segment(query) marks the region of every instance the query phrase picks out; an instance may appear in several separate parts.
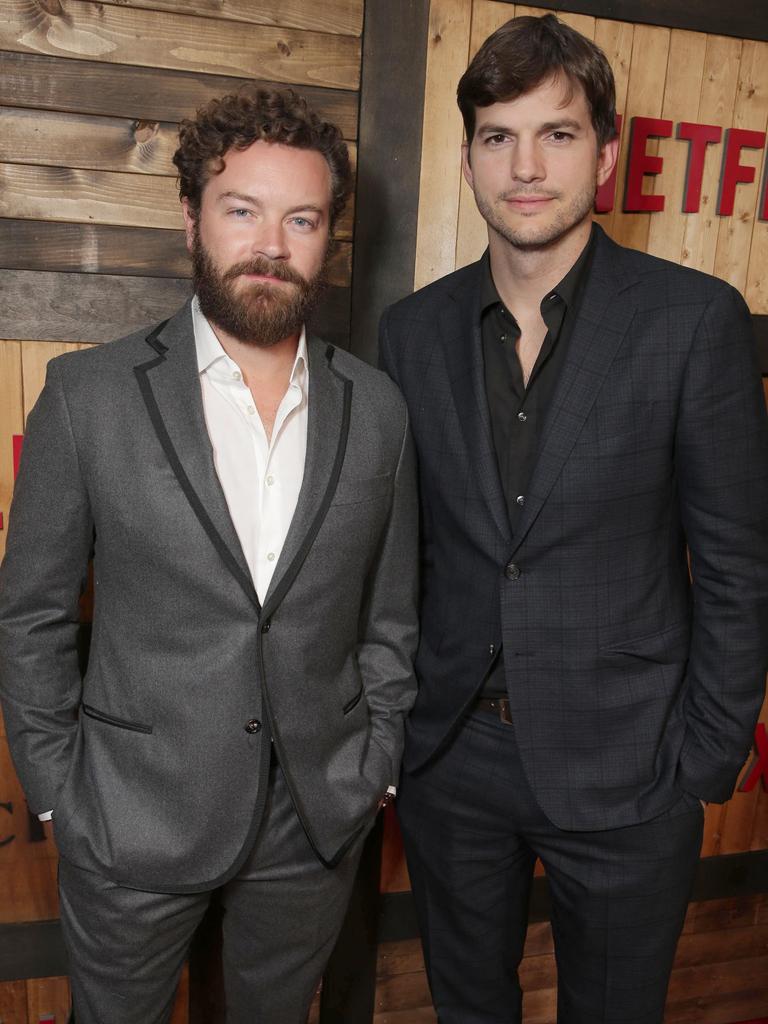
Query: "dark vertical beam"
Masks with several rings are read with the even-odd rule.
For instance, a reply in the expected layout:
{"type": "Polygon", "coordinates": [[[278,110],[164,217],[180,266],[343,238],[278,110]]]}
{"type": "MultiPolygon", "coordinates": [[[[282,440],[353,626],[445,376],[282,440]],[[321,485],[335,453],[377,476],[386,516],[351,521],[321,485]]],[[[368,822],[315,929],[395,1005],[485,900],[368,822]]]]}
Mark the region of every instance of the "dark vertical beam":
{"type": "Polygon", "coordinates": [[[371,362],[376,362],[378,322],[384,307],[411,292],[415,259],[429,4],[429,0],[367,0],[365,8],[359,126],[358,161],[352,283],[351,352],[371,362]]]}

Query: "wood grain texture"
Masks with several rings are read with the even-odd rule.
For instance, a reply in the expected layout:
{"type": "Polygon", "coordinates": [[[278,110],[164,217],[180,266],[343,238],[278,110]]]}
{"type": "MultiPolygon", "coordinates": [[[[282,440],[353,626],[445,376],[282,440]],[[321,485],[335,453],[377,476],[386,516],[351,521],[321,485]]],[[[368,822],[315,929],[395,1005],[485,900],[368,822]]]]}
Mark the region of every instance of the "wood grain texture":
{"type": "MultiPolygon", "coordinates": [[[[720,218],[720,222],[714,267],[714,273],[728,281],[742,292],[746,289],[756,208],[761,185],[765,151],[742,150],[742,163],[756,167],[754,183],[740,183],[736,188],[733,216],[720,218]]],[[[765,132],[768,122],[768,89],[765,84],[768,65],[768,43],[745,40],[742,46],[739,78],[732,122],[734,127],[765,132]]],[[[756,273],[765,273],[765,268],[755,267],[756,273]]],[[[760,308],[752,312],[764,312],[760,308]]]]}
{"type": "MultiPolygon", "coordinates": [[[[2,384],[0,392],[0,515],[2,515],[2,529],[0,529],[0,560],[4,556],[5,550],[9,511],[14,482],[13,435],[23,433],[23,419],[21,373],[21,349],[19,343],[12,341],[0,341],[0,380],[2,384]]],[[[0,794],[0,800],[9,799],[0,794]]],[[[0,773],[0,786],[4,780],[0,773]]]]}
{"type": "Polygon", "coordinates": [[[42,1020],[53,1019],[54,1024],[64,1024],[68,1017],[70,1006],[69,984],[67,978],[57,978],[31,979],[27,981],[28,1024],[38,1024],[42,1020]]]}
{"type": "MultiPolygon", "coordinates": [[[[10,106],[174,122],[193,116],[195,111],[210,100],[236,91],[244,84],[241,78],[125,65],[113,66],[88,60],[75,61],[62,57],[0,51],[0,103],[10,106]]],[[[357,138],[357,95],[353,92],[302,85],[297,89],[321,116],[337,125],[346,139],[357,138]]],[[[266,87],[283,87],[284,83],[257,79],[258,83],[266,87]]]]}
{"type": "Polygon", "coordinates": [[[41,341],[25,341],[22,345],[22,374],[23,404],[25,420],[35,404],[44,385],[47,369],[47,365],[50,360],[60,355],[90,347],[88,344],[41,341]]]}
{"type": "Polygon", "coordinates": [[[360,42],[355,37],[246,24],[188,15],[90,3],[86,0],[6,0],[4,17],[0,22],[0,45],[2,49],[100,61],[111,64],[129,64],[228,75],[244,78],[264,77],[281,82],[354,89],[359,86],[360,42]]]}
{"type": "MultiPolygon", "coordinates": [[[[182,229],[182,218],[176,182],[174,178],[151,174],[137,175],[131,173],[0,163],[0,217],[85,223],[96,223],[155,228],[182,229]]],[[[353,220],[353,201],[351,199],[335,227],[338,239],[351,239],[353,220]]]]}
{"type": "Polygon", "coordinates": [[[0,107],[0,161],[19,163],[175,176],[176,171],[171,159],[178,145],[178,127],[174,123],[145,120],[131,120],[18,108],[0,107]]]}
{"type": "MultiPolygon", "coordinates": [[[[654,214],[650,220],[647,249],[651,254],[679,263],[682,255],[685,227],[691,215],[683,213],[682,208],[688,162],[688,144],[673,137],[658,140],[658,155],[664,160],[660,183],[655,190],[665,194],[664,210],[654,214]]],[[[682,120],[693,122],[697,120],[700,94],[702,86],[706,49],[706,35],[673,29],[670,36],[669,55],[661,116],[676,123],[682,120]]]]}
{"type": "MultiPolygon", "coordinates": [[[[95,273],[140,276],[183,278],[191,276],[191,266],[183,231],[94,224],[80,224],[0,218],[0,268],[7,269],[95,273]]],[[[350,285],[352,243],[338,242],[329,262],[328,271],[329,284],[345,287],[350,285]]]]}
{"type": "MultiPolygon", "coordinates": [[[[724,127],[732,123],[739,71],[742,45],[741,40],[723,36],[707,36],[701,91],[696,122],[724,127]]],[[[682,264],[709,273],[713,272],[719,227],[716,207],[722,160],[723,144],[707,146],[702,184],[700,212],[694,216],[688,216],[685,222],[681,255],[682,264]]]]}
{"type": "Polygon", "coordinates": [[[190,285],[186,280],[24,271],[1,271],[0,276],[0,301],[4,310],[4,330],[12,338],[21,340],[105,342],[120,337],[146,325],[159,322],[173,313],[189,297],[190,285]]]}
{"type": "MultiPolygon", "coordinates": [[[[606,54],[614,74],[616,93],[616,109],[621,114],[626,108],[634,32],[634,26],[628,23],[599,19],[596,23],[594,40],[606,54]]],[[[616,206],[622,204],[621,187],[617,184],[617,194],[614,200],[614,209],[595,218],[613,238],[616,206]]],[[[617,175],[617,183],[620,181],[617,175]]]]}
{"type": "Polygon", "coordinates": [[[323,0],[322,4],[314,0],[260,0],[256,3],[251,0],[102,0],[107,3],[138,8],[187,14],[195,14],[220,19],[239,21],[251,24],[268,25],[358,36],[362,33],[364,0],[323,0]]]}
{"type": "Polygon", "coordinates": [[[51,858],[11,861],[0,863],[0,888],[3,893],[3,899],[0,903],[0,923],[26,922],[48,920],[58,917],[59,913],[57,882],[57,861],[51,858]]]}
{"type": "Polygon", "coordinates": [[[9,1024],[16,1024],[16,1022],[27,1022],[27,1005],[26,984],[23,980],[0,983],[0,1020],[9,1024]]]}
{"type": "Polygon", "coordinates": [[[471,7],[462,0],[432,0],[428,36],[427,73],[424,106],[420,190],[414,287],[418,288],[454,269],[461,174],[460,149],[463,132],[461,118],[455,102],[456,83],[466,67],[470,33],[471,7]]]}

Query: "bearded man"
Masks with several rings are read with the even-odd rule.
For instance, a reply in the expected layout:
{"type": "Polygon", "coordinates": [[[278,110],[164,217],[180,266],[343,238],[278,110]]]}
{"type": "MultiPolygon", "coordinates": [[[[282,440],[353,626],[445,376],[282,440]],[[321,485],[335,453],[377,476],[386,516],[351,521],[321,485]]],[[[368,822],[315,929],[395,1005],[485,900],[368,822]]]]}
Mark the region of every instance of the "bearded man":
{"type": "Polygon", "coordinates": [[[250,88],[213,102],[182,126],[176,162],[188,245],[193,257],[195,297],[168,321],[108,345],[55,358],[29,422],[11,516],[0,603],[0,689],[13,758],[33,812],[52,817],[60,860],[61,913],[78,1024],[148,1024],[168,1020],[185,952],[214,890],[222,890],[225,989],[229,1024],[301,1024],[339,929],[363,840],[398,773],[404,716],[414,697],[416,503],[404,402],[385,375],[307,334],[305,320],[320,290],[332,231],[350,189],[350,161],[337,128],[319,119],[294,92],[250,88]],[[87,672],[81,680],[75,646],[81,585],[91,553],[95,588],[93,636],[87,672]]]}

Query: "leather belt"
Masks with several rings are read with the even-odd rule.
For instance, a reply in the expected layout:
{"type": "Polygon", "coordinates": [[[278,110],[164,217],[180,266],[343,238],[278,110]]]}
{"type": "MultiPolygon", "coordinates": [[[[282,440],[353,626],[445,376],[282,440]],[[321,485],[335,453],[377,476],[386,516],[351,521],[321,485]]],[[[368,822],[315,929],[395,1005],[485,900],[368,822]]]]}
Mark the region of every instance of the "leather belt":
{"type": "Polygon", "coordinates": [[[510,706],[510,702],[508,698],[478,698],[474,706],[476,710],[480,710],[492,713],[498,717],[503,724],[513,725],[512,720],[510,706]]]}

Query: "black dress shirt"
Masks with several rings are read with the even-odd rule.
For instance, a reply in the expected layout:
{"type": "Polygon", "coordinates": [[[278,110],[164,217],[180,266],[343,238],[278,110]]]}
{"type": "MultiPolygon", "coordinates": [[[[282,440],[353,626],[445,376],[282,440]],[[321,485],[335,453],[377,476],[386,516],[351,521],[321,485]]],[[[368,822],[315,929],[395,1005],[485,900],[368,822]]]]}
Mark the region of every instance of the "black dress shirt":
{"type": "MultiPolygon", "coordinates": [[[[516,320],[500,299],[493,281],[489,259],[486,255],[481,295],[481,329],[486,388],[494,446],[510,524],[513,534],[525,501],[526,490],[534,466],[544,423],[549,410],[588,273],[595,230],[575,263],[558,285],[543,298],[540,309],[547,331],[526,387],[516,347],[521,332],[516,320]]],[[[498,697],[507,695],[501,651],[482,688],[483,697],[498,697]]]]}

